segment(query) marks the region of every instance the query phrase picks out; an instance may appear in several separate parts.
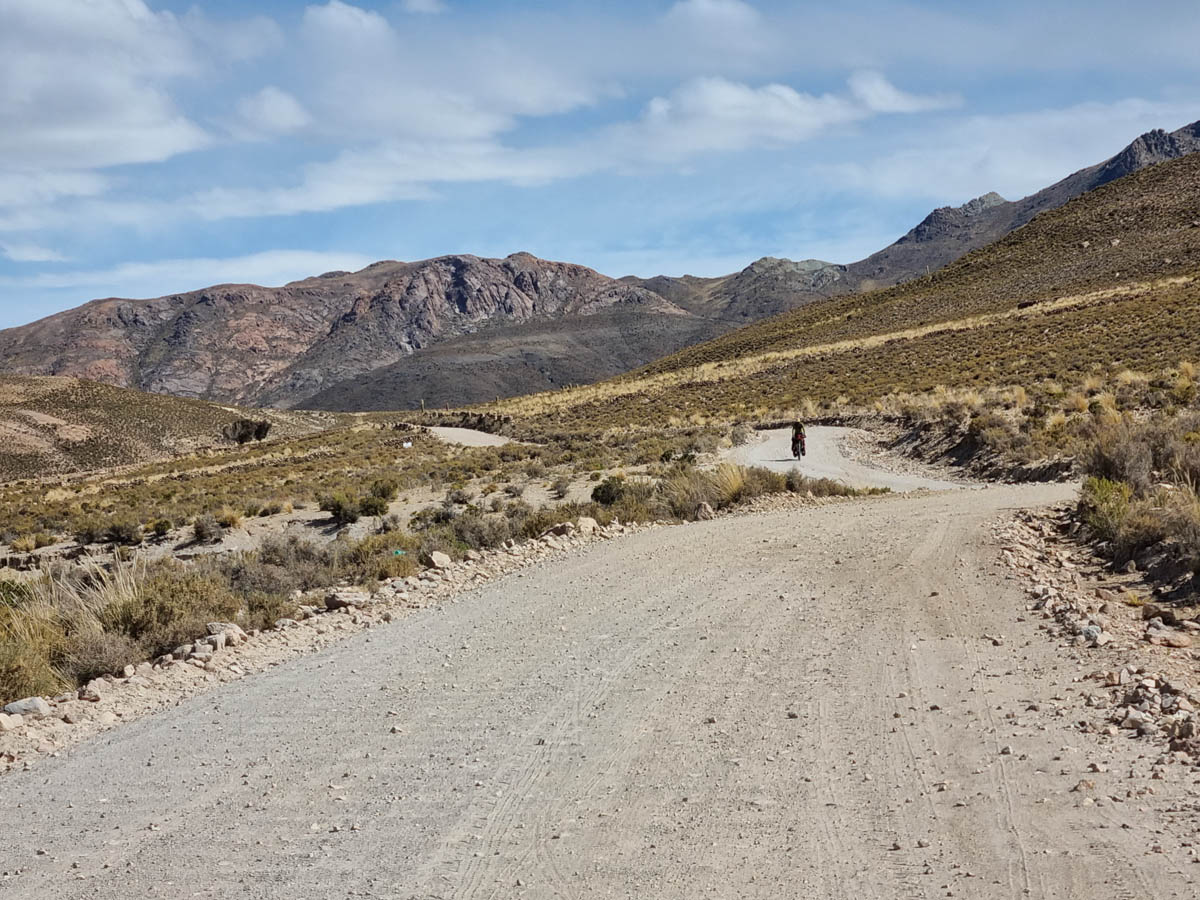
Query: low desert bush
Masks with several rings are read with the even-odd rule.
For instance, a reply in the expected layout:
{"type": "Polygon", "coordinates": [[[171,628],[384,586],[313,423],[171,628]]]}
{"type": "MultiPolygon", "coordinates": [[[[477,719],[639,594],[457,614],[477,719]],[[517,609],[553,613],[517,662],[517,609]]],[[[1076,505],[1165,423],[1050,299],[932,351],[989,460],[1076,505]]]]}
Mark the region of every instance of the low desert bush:
{"type": "Polygon", "coordinates": [[[621,499],[626,489],[626,483],[624,477],[619,475],[613,475],[606,478],[594,487],[591,494],[591,499],[603,506],[611,506],[621,499]]]}
{"type": "Polygon", "coordinates": [[[374,480],[371,485],[369,491],[370,496],[381,499],[387,502],[395,500],[399,492],[399,483],[395,479],[387,478],[374,480]]]}
{"type": "Polygon", "coordinates": [[[36,547],[36,542],[35,537],[31,534],[26,534],[15,538],[10,541],[10,546],[14,551],[23,553],[33,551],[36,547]]]}
{"type": "Polygon", "coordinates": [[[1126,482],[1094,475],[1087,478],[1081,490],[1079,509],[1080,517],[1090,531],[1098,540],[1111,542],[1115,539],[1123,521],[1128,513],[1134,489],[1126,482]]]}
{"type": "Polygon", "coordinates": [[[358,505],[360,514],[364,516],[383,516],[387,514],[389,507],[388,500],[383,497],[373,494],[369,494],[360,500],[358,505]]]}
{"type": "Polygon", "coordinates": [[[103,540],[105,530],[103,525],[97,518],[87,518],[81,521],[76,531],[76,539],[79,544],[86,546],[86,545],[98,543],[103,540]]]}
{"type": "Polygon", "coordinates": [[[324,495],[318,498],[318,505],[320,510],[329,513],[334,522],[339,526],[343,526],[357,522],[360,516],[360,503],[342,492],[336,494],[324,495]]]}
{"type": "Polygon", "coordinates": [[[118,519],[109,523],[104,532],[104,540],[119,545],[136,545],[142,543],[142,529],[140,524],[129,519],[118,519]]]}
{"type": "Polygon", "coordinates": [[[1093,438],[1084,458],[1084,471],[1089,475],[1109,483],[1119,482],[1128,486],[1133,493],[1144,494],[1150,486],[1153,457],[1150,447],[1138,430],[1123,423],[1112,427],[1102,428],[1093,433],[1093,438]]]}
{"type": "Polygon", "coordinates": [[[197,543],[208,543],[222,540],[225,531],[213,515],[206,513],[195,517],[192,524],[193,540],[197,543]]]}
{"type": "Polygon", "coordinates": [[[849,497],[864,494],[886,493],[886,489],[876,489],[860,490],[829,478],[810,478],[801,474],[798,469],[792,469],[786,476],[785,481],[787,490],[791,492],[816,497],[849,497]]]}

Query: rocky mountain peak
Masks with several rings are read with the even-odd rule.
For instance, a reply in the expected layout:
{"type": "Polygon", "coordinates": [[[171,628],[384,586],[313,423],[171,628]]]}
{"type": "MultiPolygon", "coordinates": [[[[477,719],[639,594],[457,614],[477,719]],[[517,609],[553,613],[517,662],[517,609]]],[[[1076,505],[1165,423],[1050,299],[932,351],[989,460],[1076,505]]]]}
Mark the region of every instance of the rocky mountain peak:
{"type": "Polygon", "coordinates": [[[1167,161],[1200,150],[1200,120],[1169,133],[1162,129],[1154,129],[1141,135],[1115,156],[1100,166],[1096,173],[1094,186],[1099,186],[1127,175],[1147,166],[1167,161]]]}
{"type": "Polygon", "coordinates": [[[958,207],[945,206],[936,209],[896,243],[920,243],[943,239],[957,232],[974,227],[972,221],[992,210],[1010,203],[996,192],[989,192],[958,207]]]}
{"type": "Polygon", "coordinates": [[[958,208],[960,212],[967,216],[972,216],[977,215],[992,207],[1003,205],[1008,202],[1005,198],[996,192],[992,191],[969,201],[958,208]]]}

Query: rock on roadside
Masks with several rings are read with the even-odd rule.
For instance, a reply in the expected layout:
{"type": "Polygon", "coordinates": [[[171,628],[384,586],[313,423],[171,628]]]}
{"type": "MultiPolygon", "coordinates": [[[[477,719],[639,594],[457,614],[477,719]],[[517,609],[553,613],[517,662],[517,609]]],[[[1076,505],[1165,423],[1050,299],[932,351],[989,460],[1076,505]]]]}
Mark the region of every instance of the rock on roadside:
{"type": "Polygon", "coordinates": [[[50,716],[52,711],[49,703],[41,697],[30,697],[10,703],[3,708],[6,714],[20,716],[24,718],[38,719],[50,716]]]}

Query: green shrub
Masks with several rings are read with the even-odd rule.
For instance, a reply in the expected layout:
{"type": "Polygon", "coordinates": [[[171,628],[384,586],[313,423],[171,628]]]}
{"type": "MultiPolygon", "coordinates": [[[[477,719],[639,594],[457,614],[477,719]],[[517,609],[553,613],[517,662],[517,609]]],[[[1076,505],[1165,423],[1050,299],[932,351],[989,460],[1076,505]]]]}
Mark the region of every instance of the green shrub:
{"type": "Polygon", "coordinates": [[[1092,534],[1099,540],[1111,542],[1116,538],[1122,522],[1128,513],[1133,493],[1131,486],[1124,482],[1090,475],[1085,481],[1081,492],[1079,510],[1082,519],[1092,534]]]}
{"type": "Polygon", "coordinates": [[[219,541],[224,537],[224,529],[213,515],[207,513],[196,516],[192,524],[193,538],[196,543],[207,543],[219,541]]]}
{"type": "Polygon", "coordinates": [[[627,490],[625,480],[622,476],[614,475],[606,478],[593,488],[590,499],[604,506],[611,506],[618,502],[627,490]]]}
{"type": "Polygon", "coordinates": [[[102,523],[98,520],[94,518],[88,518],[81,521],[76,530],[76,539],[78,543],[84,546],[101,542],[104,538],[105,529],[102,523]]]}
{"type": "Polygon", "coordinates": [[[173,523],[168,519],[158,519],[153,522],[151,528],[155,536],[159,538],[165,537],[173,528],[173,523]]]}
{"type": "Polygon", "coordinates": [[[377,479],[371,484],[369,492],[372,497],[378,498],[388,502],[395,500],[399,491],[399,483],[394,479],[386,478],[388,479],[377,479]]]}
{"type": "Polygon", "coordinates": [[[118,519],[109,523],[104,533],[104,539],[109,542],[120,545],[136,545],[142,543],[142,529],[140,524],[129,519],[118,519]]]}
{"type": "Polygon", "coordinates": [[[160,654],[206,633],[206,623],[212,621],[229,621],[235,618],[242,605],[226,581],[213,575],[185,569],[179,565],[163,564],[147,570],[145,577],[138,579],[132,592],[116,599],[99,613],[100,620],[106,631],[121,633],[138,642],[148,655],[160,654]]]}
{"type": "Polygon", "coordinates": [[[359,503],[343,493],[326,495],[318,498],[319,510],[329,513],[336,525],[343,526],[357,522],[360,516],[360,510],[359,503]]]}
{"type": "Polygon", "coordinates": [[[358,505],[359,513],[364,516],[382,516],[387,514],[389,506],[388,500],[380,496],[373,494],[369,494],[360,500],[358,505]]]}

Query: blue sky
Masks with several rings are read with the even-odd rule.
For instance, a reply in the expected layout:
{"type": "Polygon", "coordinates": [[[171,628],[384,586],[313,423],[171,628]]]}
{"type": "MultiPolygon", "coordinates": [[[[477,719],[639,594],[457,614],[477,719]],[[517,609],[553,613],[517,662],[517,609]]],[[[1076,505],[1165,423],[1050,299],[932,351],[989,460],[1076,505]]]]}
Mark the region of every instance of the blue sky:
{"type": "Polygon", "coordinates": [[[101,296],[154,296],[231,280],[272,284],[385,258],[410,260],[457,252],[502,256],[518,250],[588,264],[608,274],[725,274],[765,255],[852,262],[894,240],[936,205],[958,204],[992,189],[1014,199],[1111,154],[1145,129],[1177,127],[1200,117],[1200,3],[1190,2],[949,2],[685,0],[654,2],[491,2],[467,0],[148,2],[144,0],[0,0],[0,326],[17,324],[101,296]]]}

